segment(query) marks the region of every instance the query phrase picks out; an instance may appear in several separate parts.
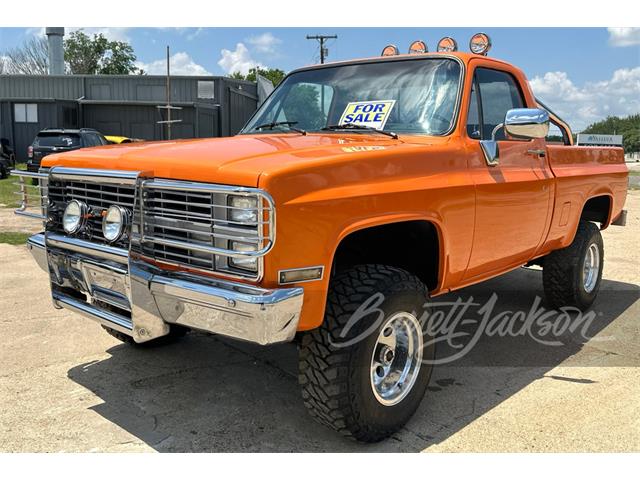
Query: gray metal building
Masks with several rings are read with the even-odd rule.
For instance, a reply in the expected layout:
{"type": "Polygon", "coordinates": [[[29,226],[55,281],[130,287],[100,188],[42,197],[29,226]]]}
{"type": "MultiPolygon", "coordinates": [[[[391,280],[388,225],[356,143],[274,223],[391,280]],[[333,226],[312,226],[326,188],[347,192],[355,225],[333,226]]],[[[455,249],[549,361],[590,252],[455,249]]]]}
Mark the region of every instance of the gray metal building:
{"type": "MultiPolygon", "coordinates": [[[[0,138],[7,138],[14,149],[18,160],[25,160],[29,146],[39,130],[48,127],[77,128],[95,128],[105,135],[117,135],[148,140],[166,140],[167,126],[156,122],[166,119],[167,109],[157,108],[166,104],[166,77],[147,75],[70,75],[50,76],[0,75],[0,138]]],[[[182,109],[172,110],[171,117],[182,121],[171,125],[171,138],[194,138],[228,136],[237,133],[257,107],[257,88],[255,83],[223,77],[171,76],[171,105],[182,109]]]]}

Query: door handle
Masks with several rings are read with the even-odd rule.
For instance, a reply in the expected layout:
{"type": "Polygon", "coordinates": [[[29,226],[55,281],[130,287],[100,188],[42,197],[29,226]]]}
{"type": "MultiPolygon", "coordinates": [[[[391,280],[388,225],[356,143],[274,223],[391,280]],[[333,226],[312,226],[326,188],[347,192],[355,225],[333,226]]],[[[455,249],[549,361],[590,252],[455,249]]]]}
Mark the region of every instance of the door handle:
{"type": "Polygon", "coordinates": [[[546,155],[546,151],[543,149],[531,149],[527,150],[528,155],[529,154],[536,155],[540,157],[545,157],[546,155]]]}

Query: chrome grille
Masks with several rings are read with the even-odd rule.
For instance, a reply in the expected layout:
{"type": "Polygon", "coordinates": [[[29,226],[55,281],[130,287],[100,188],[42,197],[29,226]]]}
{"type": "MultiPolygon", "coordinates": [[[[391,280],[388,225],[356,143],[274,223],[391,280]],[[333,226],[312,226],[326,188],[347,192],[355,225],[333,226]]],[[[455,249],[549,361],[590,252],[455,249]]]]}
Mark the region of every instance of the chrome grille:
{"type": "MultiPolygon", "coordinates": [[[[57,212],[57,215],[49,215],[55,219],[53,223],[49,228],[54,231],[64,233],[61,222],[61,215],[68,202],[75,199],[84,202],[92,210],[105,210],[114,205],[119,205],[133,212],[135,193],[135,186],[90,182],[79,180],[61,180],[50,178],[48,186],[48,199],[55,207],[49,211],[57,212]]],[[[107,243],[102,234],[102,224],[101,217],[95,216],[87,220],[87,227],[83,235],[89,240],[107,243]]],[[[114,244],[118,246],[128,247],[128,239],[125,237],[114,244]]]]}
{"type": "Polygon", "coordinates": [[[261,273],[261,257],[272,247],[274,240],[274,212],[272,200],[266,193],[256,189],[164,180],[149,180],[142,183],[142,248],[144,254],[160,261],[181,265],[200,270],[223,272],[237,276],[258,278],[261,273]],[[235,195],[255,198],[257,203],[257,216],[257,222],[231,221],[230,212],[241,208],[231,206],[228,199],[235,195]],[[234,267],[229,258],[258,257],[258,271],[250,271],[234,267]],[[248,253],[234,250],[234,242],[255,246],[255,252],[248,253]]]}

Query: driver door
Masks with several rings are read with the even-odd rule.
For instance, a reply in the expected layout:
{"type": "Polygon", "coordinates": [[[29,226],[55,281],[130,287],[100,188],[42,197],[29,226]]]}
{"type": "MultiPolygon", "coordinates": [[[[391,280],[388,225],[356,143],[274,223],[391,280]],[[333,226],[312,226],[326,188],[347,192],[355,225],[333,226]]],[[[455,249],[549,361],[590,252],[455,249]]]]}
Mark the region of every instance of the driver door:
{"type": "Polygon", "coordinates": [[[480,67],[475,69],[471,102],[477,102],[469,111],[467,134],[471,143],[469,150],[474,152],[469,164],[476,191],[476,213],[473,246],[465,278],[486,277],[525,263],[533,257],[546,232],[550,210],[553,177],[546,164],[544,139],[528,140],[507,139],[502,128],[497,134],[499,156],[497,166],[488,165],[479,143],[480,139],[491,139],[492,130],[503,121],[508,110],[527,106],[525,98],[516,79],[509,72],[488,68],[480,67]]]}

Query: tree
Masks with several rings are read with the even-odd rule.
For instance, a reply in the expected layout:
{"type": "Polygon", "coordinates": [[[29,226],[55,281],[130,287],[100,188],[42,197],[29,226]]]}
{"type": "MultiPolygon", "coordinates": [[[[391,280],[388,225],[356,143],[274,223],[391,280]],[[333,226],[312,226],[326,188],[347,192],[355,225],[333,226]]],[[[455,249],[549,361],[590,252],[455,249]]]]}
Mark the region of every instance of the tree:
{"type": "Polygon", "coordinates": [[[606,119],[589,125],[582,133],[603,134],[619,134],[623,136],[623,147],[626,152],[640,152],[640,113],[623,118],[612,116],[607,117],[606,119]]]}
{"type": "Polygon", "coordinates": [[[71,33],[69,38],[64,41],[65,59],[72,74],[121,74],[142,73],[135,65],[136,57],[132,48],[128,43],[119,41],[110,41],[102,34],[94,34],[92,39],[80,29],[71,33]]]}
{"type": "Polygon", "coordinates": [[[257,77],[257,73],[263,77],[269,79],[276,87],[282,80],[286,74],[283,70],[277,69],[264,69],[257,67],[249,70],[248,74],[244,75],[239,72],[233,72],[230,76],[231,78],[250,81],[255,82],[257,77]]]}
{"type": "Polygon", "coordinates": [[[48,71],[48,43],[46,37],[31,37],[20,46],[6,51],[3,56],[3,65],[2,69],[3,73],[16,74],[47,75],[48,71]]]}

